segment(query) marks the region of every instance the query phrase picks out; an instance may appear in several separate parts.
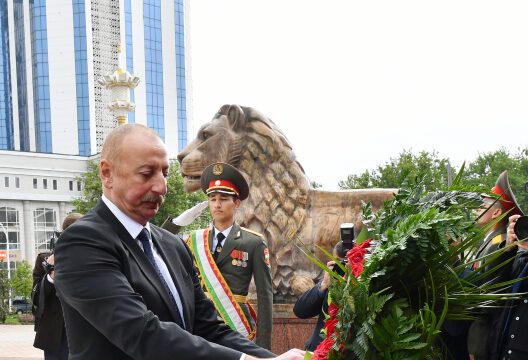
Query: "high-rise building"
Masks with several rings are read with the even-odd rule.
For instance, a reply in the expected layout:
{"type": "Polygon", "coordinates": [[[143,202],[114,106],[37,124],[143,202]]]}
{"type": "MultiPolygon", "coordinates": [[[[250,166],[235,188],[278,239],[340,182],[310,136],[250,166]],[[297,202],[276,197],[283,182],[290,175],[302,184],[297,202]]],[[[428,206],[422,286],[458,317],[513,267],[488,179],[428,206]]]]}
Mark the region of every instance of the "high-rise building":
{"type": "Polygon", "coordinates": [[[129,114],[128,122],[144,124],[155,130],[166,143],[170,156],[174,157],[188,142],[188,130],[192,124],[190,97],[190,68],[188,52],[188,0],[0,0],[0,225],[0,259],[7,257],[6,234],[8,238],[10,261],[33,260],[36,253],[48,247],[53,231],[59,230],[63,219],[73,208],[71,201],[81,195],[82,185],[77,178],[86,170],[88,160],[96,158],[107,133],[119,125],[108,107],[112,92],[99,84],[98,79],[120,67],[141,79],[138,87],[131,91],[130,98],[136,105],[135,112],[129,114]]]}

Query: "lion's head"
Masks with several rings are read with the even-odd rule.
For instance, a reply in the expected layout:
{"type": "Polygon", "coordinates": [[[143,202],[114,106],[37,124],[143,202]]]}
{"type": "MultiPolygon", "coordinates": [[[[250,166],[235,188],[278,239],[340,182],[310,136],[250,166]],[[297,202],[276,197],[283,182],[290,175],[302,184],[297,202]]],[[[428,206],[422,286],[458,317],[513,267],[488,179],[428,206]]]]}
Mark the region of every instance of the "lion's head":
{"type": "Polygon", "coordinates": [[[214,162],[227,162],[243,171],[240,167],[241,156],[247,143],[247,137],[255,133],[273,143],[279,142],[291,150],[291,146],[282,133],[271,120],[252,108],[235,105],[223,105],[210,122],[202,126],[199,130],[196,138],[178,154],[178,159],[181,165],[181,170],[184,181],[185,191],[192,192],[200,189],[200,177],[205,167],[214,162]]]}

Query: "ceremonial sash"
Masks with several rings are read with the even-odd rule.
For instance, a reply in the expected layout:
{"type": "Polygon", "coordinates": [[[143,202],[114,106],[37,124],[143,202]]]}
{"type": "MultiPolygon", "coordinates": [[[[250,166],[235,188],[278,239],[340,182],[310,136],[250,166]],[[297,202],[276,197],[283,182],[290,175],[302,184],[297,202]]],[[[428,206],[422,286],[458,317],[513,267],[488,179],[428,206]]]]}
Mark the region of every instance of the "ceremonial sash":
{"type": "Polygon", "coordinates": [[[253,339],[256,332],[251,330],[251,326],[240,305],[231,291],[220,271],[209,249],[208,242],[209,232],[206,228],[192,232],[189,244],[193,254],[199,271],[209,296],[221,317],[227,325],[249,339],[253,339]]]}

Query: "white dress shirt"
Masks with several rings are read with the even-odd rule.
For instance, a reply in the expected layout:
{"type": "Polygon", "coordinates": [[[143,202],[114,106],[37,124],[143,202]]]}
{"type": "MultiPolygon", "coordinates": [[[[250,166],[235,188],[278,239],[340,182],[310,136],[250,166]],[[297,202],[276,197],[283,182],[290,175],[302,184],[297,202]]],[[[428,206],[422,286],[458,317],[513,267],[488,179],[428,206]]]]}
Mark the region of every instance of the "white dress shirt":
{"type": "Polygon", "coordinates": [[[140,240],[136,238],[144,227],[149,231],[149,242],[153,251],[154,259],[176,302],[183,323],[185,328],[183,312],[182,302],[178,292],[166,265],[152,241],[150,228],[150,224],[148,223],[144,226],[132,219],[122,211],[106,197],[103,194],[102,200],[134,239],[136,240],[141,250],[143,250],[140,240]]]}

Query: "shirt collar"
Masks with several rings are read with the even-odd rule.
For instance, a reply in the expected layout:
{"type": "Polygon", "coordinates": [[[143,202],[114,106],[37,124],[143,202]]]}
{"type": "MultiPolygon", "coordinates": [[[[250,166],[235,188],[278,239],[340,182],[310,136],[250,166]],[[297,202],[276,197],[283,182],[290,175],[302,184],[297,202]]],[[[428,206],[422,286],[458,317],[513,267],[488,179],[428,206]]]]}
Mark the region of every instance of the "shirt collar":
{"type": "Polygon", "coordinates": [[[233,225],[231,225],[231,226],[222,231],[219,231],[215,226],[214,228],[215,238],[219,233],[223,233],[226,239],[228,237],[230,232],[233,227],[233,225]]]}
{"type": "Polygon", "coordinates": [[[109,199],[103,194],[102,196],[102,200],[109,209],[116,217],[118,220],[125,228],[132,237],[135,240],[143,228],[145,228],[150,232],[150,224],[149,222],[144,226],[140,224],[131,218],[122,211],[109,199]]]}

